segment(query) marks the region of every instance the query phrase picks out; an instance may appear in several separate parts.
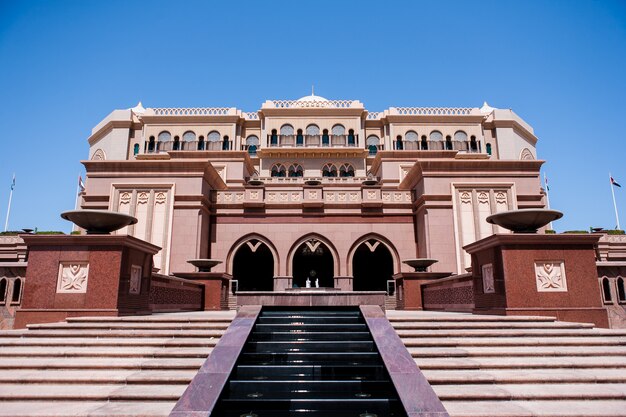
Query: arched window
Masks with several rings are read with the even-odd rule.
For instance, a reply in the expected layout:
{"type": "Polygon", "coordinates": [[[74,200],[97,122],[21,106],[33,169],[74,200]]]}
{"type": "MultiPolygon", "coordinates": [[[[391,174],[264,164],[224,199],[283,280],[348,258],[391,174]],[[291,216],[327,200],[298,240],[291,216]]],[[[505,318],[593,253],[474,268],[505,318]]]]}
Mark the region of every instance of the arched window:
{"type": "Polygon", "coordinates": [[[155,138],[154,136],[150,136],[148,144],[148,149],[146,150],[150,153],[155,151],[155,138]]]}
{"type": "Polygon", "coordinates": [[[325,177],[337,177],[337,169],[335,165],[331,163],[325,164],[322,170],[322,176],[325,177]]]}
{"type": "Polygon", "coordinates": [[[225,135],[227,136],[224,136],[222,144],[222,150],[230,150],[230,145],[229,136],[225,135]]]}
{"type": "Polygon", "coordinates": [[[355,136],[354,131],[353,129],[349,129],[348,134],[348,146],[355,146],[355,136]]]}
{"type": "Polygon", "coordinates": [[[337,124],[333,126],[331,130],[332,134],[333,135],[337,136],[341,135],[345,135],[345,128],[344,126],[340,124],[337,124]]]}
{"type": "Polygon", "coordinates": [[[14,282],[12,295],[11,302],[13,304],[17,304],[20,302],[21,298],[22,280],[18,277],[14,282]]]}
{"type": "Polygon", "coordinates": [[[7,279],[3,277],[4,278],[0,278],[0,304],[4,304],[6,300],[7,284],[7,279]]]}
{"type": "Polygon", "coordinates": [[[278,163],[274,165],[273,165],[271,169],[271,177],[285,177],[286,175],[286,169],[283,164],[278,163]]]}
{"type": "Polygon", "coordinates": [[[255,156],[256,155],[259,144],[259,140],[257,136],[253,135],[247,137],[246,142],[248,153],[255,156]]]}
{"type": "Polygon", "coordinates": [[[318,126],[314,124],[311,124],[306,127],[306,135],[318,135],[320,134],[320,130],[318,126]]]}
{"type": "Polygon", "coordinates": [[[405,140],[409,142],[417,142],[419,138],[418,134],[414,131],[408,131],[405,135],[405,140]]]}
{"type": "Polygon", "coordinates": [[[611,290],[610,287],[610,283],[608,278],[604,277],[601,281],[602,281],[602,285],[603,299],[605,303],[610,303],[612,300],[611,290]]]}
{"type": "Polygon", "coordinates": [[[329,138],[328,130],[326,129],[323,130],[322,139],[322,146],[329,146],[330,141],[329,138]]]}
{"type": "Polygon", "coordinates": [[[280,134],[283,135],[293,135],[294,133],[294,129],[292,125],[288,124],[284,124],[280,129],[280,134]]]}
{"type": "Polygon", "coordinates": [[[137,155],[139,152],[139,144],[135,144],[133,147],[133,155],[137,155]]]}
{"type": "Polygon", "coordinates": [[[624,280],[622,277],[618,277],[616,281],[617,287],[618,302],[621,303],[626,303],[626,292],[624,280]]]}
{"type": "Polygon", "coordinates": [[[164,131],[160,133],[159,132],[158,138],[159,142],[166,142],[171,140],[171,135],[168,131],[164,131]]]}
{"type": "Polygon", "coordinates": [[[211,142],[216,142],[220,141],[221,137],[220,133],[216,131],[211,131],[207,136],[208,141],[211,142]]]}
{"type": "Polygon", "coordinates": [[[270,146],[277,146],[278,144],[278,138],[277,131],[276,129],[272,129],[270,137],[270,146]]]}
{"type": "Polygon", "coordinates": [[[354,172],[354,167],[350,164],[348,163],[344,163],[340,168],[340,176],[343,177],[354,177],[355,173],[354,172]]]}
{"type": "Polygon", "coordinates": [[[179,136],[176,136],[174,137],[173,150],[180,150],[180,140],[179,136]]]}
{"type": "Polygon", "coordinates": [[[196,137],[195,133],[191,131],[188,131],[183,134],[183,141],[187,142],[191,142],[196,141],[196,137]]]}
{"type": "Polygon", "coordinates": [[[404,147],[403,146],[402,136],[400,135],[399,134],[396,138],[395,145],[395,149],[398,150],[403,150],[404,147]]]}
{"type": "Polygon", "coordinates": [[[303,175],[303,169],[301,165],[297,164],[293,164],[289,167],[288,172],[288,176],[291,177],[302,177],[303,175]]]}
{"type": "Polygon", "coordinates": [[[487,154],[492,155],[492,148],[491,144],[487,143],[486,146],[486,150],[487,154]]]}
{"type": "Polygon", "coordinates": [[[204,150],[205,148],[204,136],[199,136],[198,143],[198,150],[204,150]]]}
{"type": "Polygon", "coordinates": [[[426,135],[422,135],[421,140],[421,150],[428,150],[428,144],[427,137],[426,135]]]}
{"type": "Polygon", "coordinates": [[[472,135],[470,139],[470,151],[473,152],[478,152],[478,144],[476,140],[476,137],[472,135]]]}
{"type": "Polygon", "coordinates": [[[433,141],[441,141],[443,140],[443,136],[441,132],[437,131],[432,131],[430,134],[430,140],[433,141]]]}
{"type": "Polygon", "coordinates": [[[303,146],[304,144],[304,138],[302,129],[298,129],[297,131],[296,140],[296,146],[303,146]]]}
{"type": "Polygon", "coordinates": [[[376,155],[380,141],[378,136],[374,135],[371,135],[367,137],[366,142],[367,148],[369,152],[369,155],[376,155]]]}
{"type": "Polygon", "coordinates": [[[451,136],[447,135],[446,138],[445,144],[446,146],[446,150],[453,150],[453,147],[452,140],[451,136]]]}
{"type": "Polygon", "coordinates": [[[467,134],[463,131],[457,131],[454,135],[454,140],[463,142],[467,141],[467,134]]]}

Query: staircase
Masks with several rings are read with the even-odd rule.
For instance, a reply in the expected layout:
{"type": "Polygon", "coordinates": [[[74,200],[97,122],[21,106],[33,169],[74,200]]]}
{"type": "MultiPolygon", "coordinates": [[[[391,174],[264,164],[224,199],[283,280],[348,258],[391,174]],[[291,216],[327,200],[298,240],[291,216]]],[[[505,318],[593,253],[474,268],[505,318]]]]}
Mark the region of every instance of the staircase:
{"type": "Polygon", "coordinates": [[[284,310],[263,310],[236,364],[227,386],[216,407],[214,414],[221,417],[260,416],[284,417],[305,416],[345,417],[363,415],[385,417],[406,416],[365,322],[357,308],[348,309],[284,310]]]}
{"type": "Polygon", "coordinates": [[[167,416],[182,393],[234,317],[234,312],[195,312],[191,313],[175,313],[138,317],[111,317],[69,318],[66,323],[32,325],[26,330],[0,331],[0,416],[167,416]]]}
{"type": "Polygon", "coordinates": [[[456,313],[389,311],[387,316],[451,416],[458,417],[481,416],[626,416],[626,331],[592,329],[593,325],[559,322],[547,317],[520,317],[484,316],[456,313]]]}

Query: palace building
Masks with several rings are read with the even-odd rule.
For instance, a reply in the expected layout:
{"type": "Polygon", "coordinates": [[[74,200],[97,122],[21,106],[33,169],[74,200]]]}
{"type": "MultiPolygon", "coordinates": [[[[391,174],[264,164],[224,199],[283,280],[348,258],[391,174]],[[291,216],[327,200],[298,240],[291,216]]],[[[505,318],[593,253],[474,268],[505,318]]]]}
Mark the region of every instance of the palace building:
{"type": "Polygon", "coordinates": [[[240,291],[278,291],[306,285],[306,281],[347,291],[385,290],[394,273],[413,270],[401,261],[414,258],[438,259],[431,271],[461,274],[471,267],[471,259],[462,247],[501,230],[484,219],[493,213],[521,208],[544,208],[544,198],[539,172],[542,162],[536,158],[537,139],[531,126],[511,110],[490,107],[464,108],[393,107],[372,113],[359,100],[330,100],[313,95],[294,100],[267,100],[258,111],[247,112],[234,108],[143,108],[141,102],[136,108],[113,111],[94,128],[89,139],[89,159],[83,162],[87,172],[86,189],[82,196],[82,209],[107,209],[134,215],[139,223],[119,231],[162,247],[153,262],[163,275],[194,271],[189,259],[208,258],[222,261],[213,271],[230,274],[240,291]]]}

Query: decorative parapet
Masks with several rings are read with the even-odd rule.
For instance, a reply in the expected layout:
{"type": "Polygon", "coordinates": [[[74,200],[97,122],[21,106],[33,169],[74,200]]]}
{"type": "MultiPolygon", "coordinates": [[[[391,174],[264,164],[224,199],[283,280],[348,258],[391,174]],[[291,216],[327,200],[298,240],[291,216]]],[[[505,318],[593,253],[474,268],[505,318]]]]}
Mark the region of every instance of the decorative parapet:
{"type": "Polygon", "coordinates": [[[598,243],[598,248],[597,252],[598,256],[598,261],[603,262],[626,262],[626,235],[615,235],[603,234],[598,243]]]}
{"type": "Polygon", "coordinates": [[[222,107],[208,107],[206,108],[152,108],[146,109],[145,115],[162,116],[214,116],[233,115],[237,115],[238,111],[234,108],[222,107]]]}
{"type": "Polygon", "coordinates": [[[268,100],[263,104],[262,108],[363,108],[363,105],[357,100],[328,100],[322,99],[320,100],[305,100],[307,101],[299,100],[268,100]]]}
{"type": "Polygon", "coordinates": [[[393,107],[389,109],[389,115],[415,115],[438,116],[447,116],[470,115],[480,115],[480,110],[477,108],[459,108],[437,107],[393,107]]]}
{"type": "Polygon", "coordinates": [[[368,112],[366,119],[369,120],[376,120],[380,119],[383,115],[383,112],[370,112],[369,114],[368,112]]]}
{"type": "Polygon", "coordinates": [[[243,112],[243,117],[248,120],[259,120],[259,116],[257,112],[243,112]]]}

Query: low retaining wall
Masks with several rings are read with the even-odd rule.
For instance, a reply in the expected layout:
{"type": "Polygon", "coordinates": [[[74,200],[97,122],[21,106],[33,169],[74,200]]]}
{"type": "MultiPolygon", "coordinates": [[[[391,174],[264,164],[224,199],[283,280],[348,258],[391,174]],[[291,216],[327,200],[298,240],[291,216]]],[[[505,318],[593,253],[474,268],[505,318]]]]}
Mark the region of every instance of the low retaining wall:
{"type": "Polygon", "coordinates": [[[149,298],[150,309],[155,312],[193,311],[202,309],[202,303],[204,292],[204,286],[203,284],[177,277],[158,274],[152,274],[149,298]]]}
{"type": "Polygon", "coordinates": [[[473,285],[473,279],[471,274],[464,274],[460,275],[456,275],[446,278],[442,278],[435,281],[426,283],[421,285],[424,310],[434,310],[458,312],[472,312],[475,307],[473,285]]]}
{"type": "Polygon", "coordinates": [[[385,298],[386,292],[382,291],[352,291],[348,292],[340,291],[311,291],[303,290],[299,291],[271,292],[265,291],[237,292],[237,303],[238,307],[249,305],[278,306],[298,306],[302,307],[313,306],[348,306],[375,305],[381,307],[384,311],[385,305],[385,298]]]}

